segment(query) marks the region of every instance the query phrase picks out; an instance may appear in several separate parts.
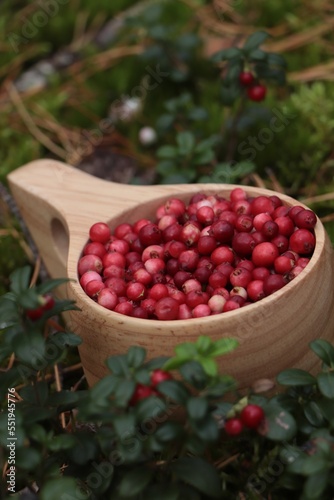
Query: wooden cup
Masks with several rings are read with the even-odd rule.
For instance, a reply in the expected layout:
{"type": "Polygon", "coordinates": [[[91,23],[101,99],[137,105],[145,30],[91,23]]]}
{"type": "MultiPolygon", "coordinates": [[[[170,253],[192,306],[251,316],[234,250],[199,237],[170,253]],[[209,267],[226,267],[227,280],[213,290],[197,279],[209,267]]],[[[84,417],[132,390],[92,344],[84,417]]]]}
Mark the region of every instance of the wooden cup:
{"type": "MultiPolygon", "coordinates": [[[[302,273],[282,289],[260,301],[235,311],[198,319],[169,321],[147,320],[124,316],[101,307],[86,295],[78,282],[77,265],[88,236],[90,226],[97,221],[107,222],[111,228],[122,222],[132,223],[143,217],[154,218],[156,208],[170,197],[178,197],[187,202],[193,194],[200,191],[228,196],[235,185],[208,184],[136,186],[117,184],[99,179],[60,162],[49,160],[37,160],[12,172],[8,177],[11,190],[51,277],[69,277],[72,281],[65,287],[68,298],[75,300],[81,311],[68,313],[68,326],[84,339],[79,351],[88,384],[92,385],[107,373],[105,359],[111,355],[125,353],[131,345],[143,346],[147,350],[149,358],[164,355],[174,355],[174,346],[185,341],[193,342],[201,335],[206,335],[214,340],[224,337],[232,337],[238,340],[240,346],[233,352],[218,359],[220,371],[235,377],[242,389],[261,377],[273,378],[283,369],[294,367],[314,372],[319,366],[319,362],[308,346],[309,342],[318,338],[334,341],[333,278],[333,260],[331,243],[320,220],[315,227],[316,245],[311,261],[302,273]]],[[[278,193],[264,189],[242,186],[249,196],[272,195],[278,193]]],[[[284,203],[290,206],[302,204],[287,196],[278,194],[284,203]]]]}

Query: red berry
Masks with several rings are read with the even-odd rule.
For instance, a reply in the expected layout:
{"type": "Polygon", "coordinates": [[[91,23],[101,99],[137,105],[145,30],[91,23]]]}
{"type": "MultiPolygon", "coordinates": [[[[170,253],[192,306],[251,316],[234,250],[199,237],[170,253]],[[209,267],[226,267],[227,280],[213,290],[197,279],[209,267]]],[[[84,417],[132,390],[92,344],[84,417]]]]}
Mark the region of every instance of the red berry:
{"type": "Polygon", "coordinates": [[[295,252],[302,255],[306,254],[310,254],[314,249],[315,245],[315,238],[313,234],[307,229],[297,229],[291,236],[289,242],[290,249],[295,252]]]}
{"type": "Polygon", "coordinates": [[[263,85],[255,85],[253,86],[248,88],[247,91],[248,98],[253,101],[259,102],[264,100],[266,96],[267,88],[263,85]]]}
{"type": "Polygon", "coordinates": [[[167,371],[160,369],[155,369],[151,374],[151,385],[154,387],[158,386],[156,385],[164,381],[171,380],[173,379],[173,376],[167,371]]]}
{"type": "Polygon", "coordinates": [[[299,228],[308,229],[312,229],[315,227],[317,220],[316,216],[313,211],[305,209],[306,210],[301,210],[295,215],[294,220],[295,225],[299,228]]]}
{"type": "Polygon", "coordinates": [[[41,318],[44,312],[44,310],[43,306],[40,306],[40,307],[33,309],[29,309],[25,311],[26,316],[32,321],[36,321],[41,318]]]}
{"type": "Polygon", "coordinates": [[[155,309],[155,314],[159,320],[175,320],[178,318],[179,306],[179,302],[175,298],[169,297],[165,297],[157,301],[155,309]]]}
{"type": "Polygon", "coordinates": [[[157,393],[152,387],[141,384],[138,383],[135,388],[134,392],[129,402],[129,405],[133,406],[135,405],[140,401],[154,395],[157,395],[157,393]]]}
{"type": "Polygon", "coordinates": [[[270,242],[264,242],[258,244],[254,249],[252,255],[252,261],[256,267],[271,267],[276,259],[279,255],[278,249],[276,245],[270,242]]]}
{"type": "Polygon", "coordinates": [[[240,435],[243,429],[243,424],[240,418],[230,418],[232,419],[228,419],[225,423],[225,432],[230,436],[235,436],[240,435]]]}
{"type": "Polygon", "coordinates": [[[256,429],[260,424],[264,418],[265,415],[263,410],[260,406],[253,404],[249,404],[241,411],[240,416],[240,418],[243,424],[250,429],[256,429]]]}
{"type": "Polygon", "coordinates": [[[254,80],[254,76],[251,72],[245,71],[244,71],[239,74],[239,80],[241,84],[242,85],[246,87],[247,87],[253,84],[254,80]]]}
{"type": "Polygon", "coordinates": [[[110,229],[108,225],[102,222],[97,222],[91,226],[90,231],[89,229],[89,234],[91,241],[95,242],[99,242],[103,244],[107,243],[110,239],[111,233],[110,229]]]}
{"type": "Polygon", "coordinates": [[[139,232],[138,235],[141,243],[145,246],[153,245],[161,243],[162,239],[162,233],[161,231],[156,224],[150,223],[142,227],[139,232]]]}

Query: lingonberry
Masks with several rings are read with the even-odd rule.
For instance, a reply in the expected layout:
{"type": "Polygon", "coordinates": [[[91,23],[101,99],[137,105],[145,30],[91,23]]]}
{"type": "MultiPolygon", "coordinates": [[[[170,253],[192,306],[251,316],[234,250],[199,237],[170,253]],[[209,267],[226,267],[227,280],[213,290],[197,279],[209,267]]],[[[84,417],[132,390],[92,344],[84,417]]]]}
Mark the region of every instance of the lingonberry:
{"type": "Polygon", "coordinates": [[[292,220],[289,216],[285,215],[287,216],[280,216],[275,219],[275,222],[278,226],[280,236],[281,235],[288,237],[294,232],[295,228],[294,224],[292,220]]]}
{"type": "Polygon", "coordinates": [[[111,235],[111,231],[108,225],[103,222],[97,222],[90,227],[89,234],[90,240],[93,242],[99,242],[103,244],[107,243],[109,240],[111,235]]]}
{"type": "Polygon", "coordinates": [[[200,304],[196,306],[195,306],[192,311],[192,314],[194,318],[199,318],[209,316],[211,315],[211,310],[208,304],[200,304]]]}
{"type": "Polygon", "coordinates": [[[232,241],[232,247],[234,251],[238,254],[243,257],[247,257],[251,255],[256,244],[256,243],[252,235],[253,234],[243,232],[241,233],[236,233],[233,238],[232,241]]]}
{"type": "Polygon", "coordinates": [[[315,244],[315,238],[313,234],[307,229],[298,229],[290,236],[289,243],[290,249],[302,255],[309,254],[314,250],[315,244]]]}
{"type": "Polygon", "coordinates": [[[124,255],[118,252],[113,252],[111,253],[107,253],[102,259],[103,267],[108,267],[112,265],[115,265],[122,268],[125,268],[126,264],[126,259],[124,255]]]}
{"type": "Polygon", "coordinates": [[[190,250],[182,251],[177,260],[179,268],[180,269],[188,271],[193,271],[196,269],[199,259],[199,255],[197,250],[193,249],[188,249],[190,250]]]}
{"type": "Polygon", "coordinates": [[[263,410],[260,406],[253,404],[248,404],[248,405],[244,407],[240,414],[240,419],[244,426],[250,429],[255,429],[260,425],[263,420],[265,415],[263,410]]]}
{"type": "Polygon", "coordinates": [[[228,299],[230,300],[227,300],[223,307],[223,312],[227,312],[238,309],[242,306],[238,303],[238,302],[232,299],[228,299]]]}
{"type": "Polygon", "coordinates": [[[197,247],[199,254],[204,255],[208,255],[212,253],[215,249],[217,246],[217,242],[214,236],[207,235],[205,236],[201,236],[198,241],[197,243],[197,247]]]}
{"type": "Polygon", "coordinates": [[[192,314],[191,309],[187,304],[183,303],[184,304],[180,304],[179,309],[179,314],[178,318],[181,319],[189,319],[193,317],[192,314]]]}
{"type": "Polygon", "coordinates": [[[161,231],[156,224],[150,223],[142,227],[139,232],[138,235],[140,242],[145,246],[157,244],[161,243],[162,239],[162,233],[161,231]]]}
{"type": "Polygon", "coordinates": [[[246,288],[248,284],[251,280],[252,279],[252,275],[251,271],[247,270],[246,268],[240,267],[234,270],[230,275],[230,282],[233,287],[242,287],[246,288]]]}
{"type": "Polygon", "coordinates": [[[130,302],[126,301],[125,301],[117,303],[114,310],[114,311],[120,314],[128,316],[131,316],[133,311],[133,306],[130,302]]]}
{"type": "Polygon", "coordinates": [[[276,245],[270,242],[264,242],[258,244],[254,249],[252,255],[252,261],[256,267],[271,267],[276,259],[279,255],[278,249],[276,245]]]}
{"type": "Polygon", "coordinates": [[[200,290],[198,291],[192,291],[185,295],[185,303],[192,309],[201,304],[207,304],[209,299],[209,294],[200,290]]]}
{"type": "Polygon", "coordinates": [[[175,298],[171,297],[164,297],[156,302],[155,313],[159,320],[175,320],[178,318],[179,306],[179,302],[175,298]]]}
{"type": "Polygon", "coordinates": [[[152,387],[148,386],[138,383],[135,388],[134,392],[129,402],[129,405],[132,406],[136,405],[139,401],[146,399],[151,396],[157,395],[157,393],[152,387]]]}
{"type": "Polygon", "coordinates": [[[92,298],[97,297],[97,296],[100,292],[102,289],[106,288],[106,285],[100,280],[93,280],[86,284],[85,291],[88,296],[92,298]]]}
{"type": "Polygon", "coordinates": [[[44,310],[42,306],[39,306],[39,307],[32,309],[28,309],[25,311],[25,315],[32,321],[36,321],[40,319],[43,316],[44,310]]]}
{"type": "Polygon", "coordinates": [[[277,236],[279,232],[279,228],[278,224],[274,221],[268,221],[264,223],[261,229],[262,234],[266,237],[266,238],[271,239],[276,236],[277,236]]]}
{"type": "Polygon", "coordinates": [[[120,223],[114,230],[114,236],[118,239],[124,239],[125,235],[131,232],[133,232],[132,226],[130,224],[126,223],[120,223]]]}
{"type": "Polygon", "coordinates": [[[103,268],[103,263],[100,257],[93,255],[89,254],[91,255],[86,255],[80,258],[78,265],[78,272],[80,276],[81,276],[88,271],[94,271],[100,274],[102,272],[103,268]]]}
{"type": "Polygon", "coordinates": [[[285,278],[282,275],[278,274],[271,274],[266,278],[264,280],[263,285],[263,289],[265,296],[266,296],[270,295],[283,287],[287,282],[285,278]]]}
{"type": "Polygon", "coordinates": [[[253,84],[254,80],[255,80],[254,76],[251,72],[247,71],[244,71],[239,74],[239,80],[240,84],[246,87],[248,87],[253,84]]]}
{"type": "Polygon", "coordinates": [[[114,310],[118,302],[118,297],[114,291],[109,288],[103,288],[97,295],[97,302],[102,306],[110,310],[114,310]]]}
{"type": "Polygon", "coordinates": [[[152,386],[155,387],[160,383],[168,380],[172,380],[173,378],[172,374],[165,370],[160,369],[157,369],[153,370],[150,377],[152,386]]]}
{"type": "Polygon", "coordinates": [[[83,273],[79,280],[80,284],[85,291],[85,288],[89,282],[90,281],[98,279],[102,282],[102,278],[100,274],[95,271],[92,271],[90,270],[84,273],[83,273]]]}
{"type": "Polygon", "coordinates": [[[99,242],[91,242],[86,244],[83,250],[83,254],[86,255],[92,254],[97,256],[101,258],[102,259],[106,253],[107,251],[105,245],[99,242]]]}
{"type": "Polygon", "coordinates": [[[227,420],[226,420],[224,428],[226,433],[230,436],[236,436],[240,435],[243,430],[243,424],[240,418],[234,417],[236,418],[231,418],[227,420]]]}
{"type": "Polygon", "coordinates": [[[250,87],[247,90],[247,94],[249,99],[256,102],[259,102],[264,100],[266,96],[267,90],[267,88],[263,85],[258,84],[250,87]]]}
{"type": "Polygon", "coordinates": [[[218,314],[222,312],[227,299],[222,295],[216,294],[218,295],[212,295],[208,301],[208,305],[210,309],[213,314],[218,314]]]}
{"type": "Polygon", "coordinates": [[[248,297],[251,301],[255,302],[260,300],[264,298],[265,294],[263,289],[264,283],[264,281],[259,279],[255,279],[251,281],[250,281],[247,286],[247,291],[248,297]]]}
{"type": "Polygon", "coordinates": [[[297,227],[301,229],[312,229],[315,227],[317,220],[316,216],[313,211],[306,209],[302,209],[304,210],[301,210],[296,214],[294,218],[294,222],[297,227]]]}
{"type": "Polygon", "coordinates": [[[165,204],[164,209],[165,207],[165,213],[170,215],[174,215],[177,217],[181,216],[185,213],[186,207],[185,203],[181,200],[176,198],[173,198],[168,200],[165,204]]]}

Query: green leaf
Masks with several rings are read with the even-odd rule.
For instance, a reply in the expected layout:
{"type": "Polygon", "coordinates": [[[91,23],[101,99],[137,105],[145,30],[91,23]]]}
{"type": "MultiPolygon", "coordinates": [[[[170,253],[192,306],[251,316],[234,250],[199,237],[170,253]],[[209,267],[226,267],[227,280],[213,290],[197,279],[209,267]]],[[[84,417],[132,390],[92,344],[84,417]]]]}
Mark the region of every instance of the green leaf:
{"type": "Polygon", "coordinates": [[[154,469],[142,466],[125,473],[123,476],[119,485],[119,492],[121,496],[126,497],[131,497],[140,494],[150,482],[154,474],[154,469]]]}
{"type": "Polygon", "coordinates": [[[89,462],[97,457],[98,452],[98,448],[97,441],[95,441],[93,436],[91,433],[77,432],[74,436],[75,440],[75,444],[67,451],[69,457],[75,464],[79,465],[83,465],[89,462]]]}
{"type": "Polygon", "coordinates": [[[139,368],[143,363],[145,359],[146,355],[146,351],[144,348],[137,346],[131,346],[128,351],[126,355],[128,365],[134,368],[139,368]]]}
{"type": "Polygon", "coordinates": [[[203,121],[207,119],[208,119],[209,115],[207,110],[203,108],[197,107],[195,107],[189,111],[187,116],[188,118],[189,119],[195,121],[203,121]]]}
{"type": "Polygon", "coordinates": [[[157,151],[157,157],[163,159],[173,159],[177,157],[178,157],[178,150],[175,146],[165,145],[166,146],[161,146],[157,151]]]}
{"type": "Polygon", "coordinates": [[[21,294],[21,293],[29,288],[31,272],[31,268],[30,266],[26,266],[15,270],[10,276],[10,290],[17,295],[21,294]]]}
{"type": "Polygon", "coordinates": [[[327,470],[323,470],[308,477],[305,483],[304,488],[304,492],[306,497],[305,500],[311,500],[318,499],[322,498],[322,494],[327,486],[328,481],[329,471],[327,470]]]}
{"type": "Polygon", "coordinates": [[[203,419],[207,412],[209,407],[208,402],[205,398],[201,397],[192,397],[188,399],[186,406],[189,417],[195,420],[199,420],[203,419]]]}
{"type": "Polygon", "coordinates": [[[56,288],[65,283],[68,283],[69,281],[73,281],[75,280],[70,280],[67,278],[58,278],[60,279],[55,279],[49,280],[37,286],[36,285],[36,290],[39,294],[43,295],[48,293],[52,290],[56,288]]]}
{"type": "Polygon", "coordinates": [[[174,163],[176,162],[169,160],[162,160],[164,161],[159,161],[156,166],[156,172],[161,175],[164,176],[173,172],[177,170],[177,164],[174,163]]]}
{"type": "Polygon", "coordinates": [[[166,422],[159,427],[155,433],[155,437],[160,441],[168,443],[182,436],[183,431],[183,427],[178,422],[168,421],[170,422],[166,422]]]}
{"type": "Polygon", "coordinates": [[[204,371],[202,365],[197,361],[189,361],[185,363],[180,367],[180,372],[184,380],[199,389],[205,386],[207,380],[207,376],[204,371]]]}
{"type": "Polygon", "coordinates": [[[330,399],[334,399],[334,372],[326,372],[328,373],[322,372],[324,373],[320,373],[317,377],[317,381],[320,392],[326,397],[330,399]]]}
{"type": "Polygon", "coordinates": [[[326,420],[330,422],[333,418],[334,412],[334,400],[331,400],[326,398],[322,398],[322,399],[317,401],[317,404],[326,420]]]}
{"type": "Polygon", "coordinates": [[[197,355],[197,350],[196,345],[190,342],[186,342],[181,344],[180,344],[175,347],[175,351],[177,355],[177,357],[190,359],[195,356],[197,355]]]}
{"type": "Polygon", "coordinates": [[[141,422],[152,419],[161,418],[161,415],[166,415],[167,419],[167,406],[165,402],[160,398],[155,396],[151,396],[147,398],[138,402],[136,406],[137,419],[141,422]]]}
{"type": "Polygon", "coordinates": [[[174,121],[174,116],[171,114],[162,114],[158,119],[156,123],[156,128],[159,130],[165,131],[171,127],[174,121]]]}
{"type": "Polygon", "coordinates": [[[121,407],[125,407],[128,403],[134,392],[136,384],[134,380],[120,380],[118,384],[117,385],[115,392],[115,396],[116,404],[121,407]]]}
{"type": "Polygon", "coordinates": [[[182,156],[186,156],[190,154],[193,150],[195,145],[195,138],[194,136],[191,132],[185,131],[181,132],[179,132],[176,138],[176,139],[178,146],[178,151],[182,156]]]}
{"type": "Polygon", "coordinates": [[[233,351],[237,348],[239,344],[237,340],[232,338],[221,338],[214,342],[211,349],[210,350],[210,355],[213,356],[220,356],[229,353],[233,351]]]}
{"type": "Polygon", "coordinates": [[[199,352],[202,354],[208,354],[209,352],[209,350],[213,343],[209,337],[205,336],[199,336],[197,339],[195,344],[198,351],[199,352]]]}
{"type": "Polygon", "coordinates": [[[276,441],[280,441],[289,440],[296,434],[297,428],[296,422],[292,415],[288,412],[282,409],[276,405],[269,405],[266,409],[266,427],[265,436],[269,439],[276,441]]]}
{"type": "Polygon", "coordinates": [[[239,81],[239,76],[241,72],[243,67],[242,63],[237,63],[239,64],[229,64],[227,71],[224,78],[224,85],[233,86],[235,86],[235,92],[239,93],[239,89],[236,85],[239,81]]]}
{"type": "Polygon", "coordinates": [[[324,418],[321,409],[315,401],[310,401],[305,405],[304,410],[304,414],[307,419],[313,426],[318,427],[322,426],[324,423],[324,418]]]}
{"type": "Polygon", "coordinates": [[[114,375],[121,376],[126,376],[130,374],[130,372],[126,357],[126,355],[115,355],[117,356],[112,356],[107,359],[106,362],[108,368],[112,371],[114,375]]]}
{"type": "Polygon", "coordinates": [[[49,441],[48,447],[51,451],[58,452],[62,450],[67,450],[72,448],[76,443],[75,437],[68,433],[66,434],[61,434],[54,436],[50,442],[49,441]]]}
{"type": "Polygon", "coordinates": [[[201,458],[197,457],[181,457],[172,463],[170,467],[171,471],[181,480],[195,488],[205,495],[214,498],[222,498],[222,492],[221,481],[218,472],[212,465],[201,458]]]}
{"type": "Polygon", "coordinates": [[[277,377],[277,380],[279,384],[287,386],[301,386],[312,385],[316,383],[316,379],[310,374],[306,371],[299,369],[290,369],[282,371],[277,377]]]}
{"type": "Polygon", "coordinates": [[[16,467],[21,468],[25,470],[31,471],[39,467],[42,459],[42,455],[36,449],[31,447],[30,448],[24,447],[26,448],[18,448],[16,451],[16,464],[15,462],[16,467]]]}
{"type": "Polygon", "coordinates": [[[114,429],[119,439],[123,440],[130,436],[133,436],[135,432],[136,419],[134,414],[125,414],[114,417],[113,422],[114,429]]]}
{"type": "Polygon", "coordinates": [[[215,156],[215,154],[213,150],[206,150],[205,152],[199,153],[196,154],[193,160],[193,163],[196,165],[206,165],[210,163],[214,160],[215,156]]]}
{"type": "Polygon", "coordinates": [[[163,369],[167,371],[178,369],[185,364],[189,362],[190,357],[188,356],[183,357],[179,356],[172,358],[167,361],[166,362],[163,366],[163,369]]]}
{"type": "Polygon", "coordinates": [[[145,500],[180,500],[179,492],[177,485],[173,484],[168,484],[159,482],[158,484],[150,485],[145,491],[145,500]]]}
{"type": "Polygon", "coordinates": [[[247,39],[244,45],[243,50],[248,54],[255,49],[256,49],[266,40],[271,36],[267,33],[263,31],[259,31],[250,35],[247,39]]]}
{"type": "Polygon", "coordinates": [[[62,391],[51,393],[48,399],[48,405],[52,406],[69,405],[73,406],[77,404],[79,399],[78,393],[76,392],[71,391],[67,390],[62,390],[62,391]]]}
{"type": "Polygon", "coordinates": [[[204,371],[209,377],[213,377],[217,376],[218,372],[218,366],[215,360],[211,358],[201,357],[198,360],[202,366],[204,371]]]}
{"type": "Polygon", "coordinates": [[[181,382],[174,380],[167,380],[159,384],[159,392],[175,401],[176,402],[181,404],[185,404],[190,394],[189,392],[181,382]]]}
{"type": "Polygon", "coordinates": [[[65,494],[68,499],[76,499],[78,491],[78,485],[75,479],[71,477],[58,477],[60,478],[49,479],[42,487],[39,494],[41,500],[60,500],[65,499],[65,494]]]}
{"type": "Polygon", "coordinates": [[[71,332],[56,332],[48,339],[47,344],[48,345],[52,343],[62,348],[64,348],[68,346],[77,346],[81,344],[82,340],[79,335],[76,334],[71,332]]]}
{"type": "Polygon", "coordinates": [[[239,48],[233,47],[230,48],[221,50],[212,55],[212,60],[214,63],[226,60],[230,60],[234,58],[242,58],[242,52],[239,48]]]}
{"type": "Polygon", "coordinates": [[[325,340],[321,339],[318,339],[309,343],[309,345],[312,350],[326,365],[330,367],[334,367],[334,347],[332,344],[325,340]]]}
{"type": "Polygon", "coordinates": [[[277,53],[267,53],[267,62],[269,65],[278,66],[285,68],[287,67],[287,63],[284,57],[281,55],[277,53]]]}
{"type": "Polygon", "coordinates": [[[317,473],[323,470],[326,470],[330,465],[324,458],[319,456],[317,454],[312,456],[305,458],[303,463],[302,470],[304,475],[312,475],[317,473]]]}
{"type": "Polygon", "coordinates": [[[221,99],[223,104],[227,106],[232,106],[236,100],[238,98],[241,96],[241,92],[239,87],[237,85],[233,84],[234,85],[223,85],[221,91],[221,99]]]}
{"type": "Polygon", "coordinates": [[[37,330],[33,330],[15,338],[15,345],[13,346],[13,350],[18,358],[19,359],[28,365],[38,370],[43,369],[48,365],[48,360],[46,357],[45,345],[45,341],[41,333],[37,330]]]}
{"type": "Polygon", "coordinates": [[[204,419],[200,420],[192,421],[191,424],[194,430],[199,438],[206,443],[213,443],[218,441],[220,431],[219,430],[217,421],[211,416],[207,415],[204,419]]]}
{"type": "Polygon", "coordinates": [[[249,57],[251,60],[258,61],[262,61],[266,60],[267,56],[267,53],[260,49],[256,49],[252,51],[251,51],[249,55],[249,57]]]}

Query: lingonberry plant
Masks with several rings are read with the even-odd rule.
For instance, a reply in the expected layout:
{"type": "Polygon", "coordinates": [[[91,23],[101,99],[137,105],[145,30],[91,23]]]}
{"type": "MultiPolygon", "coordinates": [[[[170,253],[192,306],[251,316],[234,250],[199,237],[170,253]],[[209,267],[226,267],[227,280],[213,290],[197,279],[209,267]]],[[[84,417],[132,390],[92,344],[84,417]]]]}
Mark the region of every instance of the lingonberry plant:
{"type": "Polygon", "coordinates": [[[157,208],[155,220],[141,219],[132,224],[124,223],[118,224],[113,231],[103,222],[94,223],[89,232],[90,240],[84,247],[83,254],[78,263],[80,282],[87,295],[104,307],[119,313],[145,319],[171,320],[199,318],[227,312],[260,300],[280,289],[297,276],[309,262],[315,246],[314,229],[318,219],[313,211],[299,207],[286,207],[278,196],[262,196],[248,197],[243,189],[235,187],[227,198],[217,195],[207,195],[201,192],[194,194],[187,205],[183,200],[173,197],[157,208]]]}
{"type": "Polygon", "coordinates": [[[213,343],[206,335],[194,342],[177,345],[174,357],[147,360],[145,350],[137,346],[132,347],[125,353],[107,358],[106,363],[111,372],[90,388],[79,389],[80,382],[71,379],[67,360],[81,340],[58,322],[58,315],[76,306],[72,302],[54,299],[39,318],[30,318],[26,311],[39,307],[40,301],[65,280],[53,280],[29,288],[30,268],[22,268],[13,273],[10,292],[0,298],[1,330],[1,364],[0,389],[2,404],[0,419],[1,467],[3,474],[1,485],[1,499],[20,498],[34,500],[106,500],[112,499],[127,500],[230,499],[241,498],[268,499],[295,498],[327,500],[333,497],[334,447],[334,346],[320,338],[309,345],[322,363],[317,376],[298,369],[288,369],[278,376],[279,392],[275,391],[275,381],[261,379],[239,395],[237,381],[218,371],[216,357],[235,351],[237,363],[237,342],[227,337],[213,343]]]}

